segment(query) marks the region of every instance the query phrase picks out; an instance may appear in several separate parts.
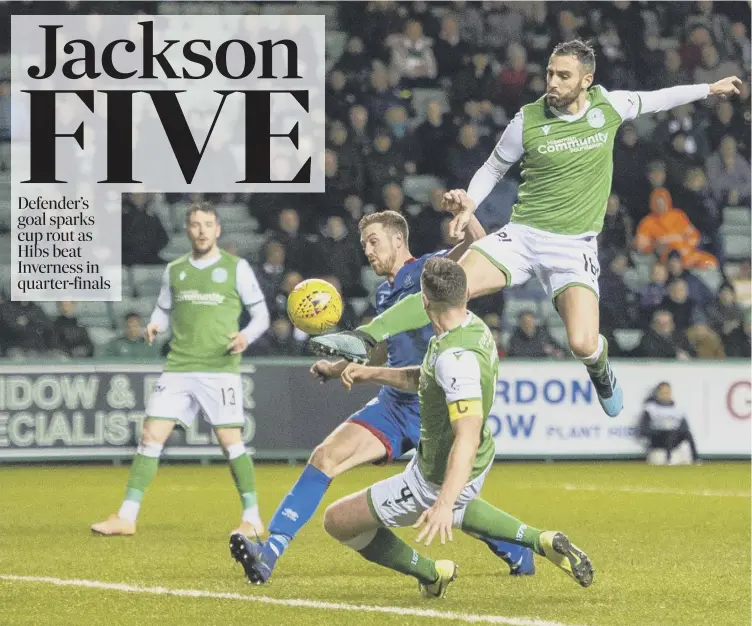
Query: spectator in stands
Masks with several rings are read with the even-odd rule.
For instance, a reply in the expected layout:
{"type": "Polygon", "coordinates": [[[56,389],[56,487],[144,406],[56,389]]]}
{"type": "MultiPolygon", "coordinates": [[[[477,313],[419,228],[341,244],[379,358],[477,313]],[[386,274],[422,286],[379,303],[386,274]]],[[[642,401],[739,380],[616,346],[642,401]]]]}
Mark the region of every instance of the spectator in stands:
{"type": "Polygon", "coordinates": [[[667,294],[662,303],[660,308],[671,313],[677,330],[682,332],[687,330],[691,325],[697,321],[698,314],[697,307],[691,302],[687,285],[682,279],[677,279],[670,282],[667,289],[667,294]]]}
{"type": "Polygon", "coordinates": [[[625,252],[631,247],[631,243],[633,236],[633,228],[632,221],[630,217],[621,205],[619,197],[615,194],[611,194],[608,198],[603,228],[598,238],[599,251],[606,256],[619,252],[625,252]]]}
{"type": "Polygon", "coordinates": [[[694,82],[711,84],[724,77],[729,76],[743,76],[743,71],[739,63],[731,60],[722,61],[715,45],[709,44],[702,47],[702,58],[701,65],[694,70],[694,82]]]}
{"type": "Polygon", "coordinates": [[[538,325],[538,321],[534,313],[529,310],[521,313],[518,319],[518,325],[513,332],[509,340],[507,351],[508,357],[529,358],[541,358],[548,357],[558,359],[563,359],[565,355],[564,351],[553,339],[546,328],[538,325]]]}
{"type": "Polygon", "coordinates": [[[362,154],[367,155],[370,150],[371,142],[369,120],[367,109],[361,105],[356,105],[349,110],[349,117],[350,127],[352,139],[362,154]]]}
{"type": "Polygon", "coordinates": [[[668,272],[668,283],[672,282],[676,280],[682,280],[687,284],[689,300],[696,306],[703,309],[716,299],[707,285],[692,271],[684,268],[682,257],[677,251],[669,253],[666,265],[668,272]]]}
{"type": "Polygon", "coordinates": [[[728,56],[741,59],[744,65],[744,69],[749,73],[750,65],[750,59],[752,52],[752,47],[748,34],[746,25],[742,22],[735,22],[731,27],[731,43],[732,51],[728,56]]]}
{"type": "MultiPolygon", "coordinates": [[[[714,40],[724,56],[732,55],[734,51],[731,28],[731,23],[728,17],[722,13],[714,11],[714,2],[711,0],[701,0],[693,4],[693,14],[688,17],[686,23],[689,28],[698,25],[704,26],[710,34],[713,42],[714,40]]],[[[726,75],[737,75],[733,73],[726,75]]]]}
{"type": "Polygon", "coordinates": [[[374,202],[378,200],[378,191],[391,182],[401,183],[404,179],[406,174],[406,157],[395,145],[394,150],[391,135],[387,129],[379,129],[373,141],[373,151],[365,158],[365,166],[370,193],[370,199],[374,202]]]}
{"type": "Polygon", "coordinates": [[[745,261],[739,265],[737,275],[730,277],[736,296],[736,301],[743,309],[750,309],[752,306],[752,276],[750,270],[750,261],[745,261]]]}
{"type": "Polygon", "coordinates": [[[485,22],[479,9],[475,3],[469,4],[465,1],[452,1],[452,8],[457,18],[460,32],[460,36],[462,40],[474,46],[485,44],[485,22]]]}
{"type": "Polygon", "coordinates": [[[0,83],[0,141],[10,141],[11,121],[11,103],[10,84],[4,81],[0,83]]]}
{"type": "Polygon", "coordinates": [[[442,114],[441,105],[438,101],[434,100],[428,103],[426,118],[417,128],[414,135],[417,144],[422,152],[417,173],[438,176],[443,176],[445,171],[445,152],[447,147],[454,138],[456,132],[448,115],[442,114]]]}
{"type": "Polygon", "coordinates": [[[329,117],[336,120],[345,121],[351,108],[357,104],[357,99],[355,94],[348,84],[346,73],[338,69],[332,72],[329,78],[326,94],[326,112],[329,117]]]}
{"type": "Polygon", "coordinates": [[[559,10],[558,17],[558,37],[554,38],[561,42],[569,41],[586,37],[585,33],[586,21],[582,18],[577,16],[569,9],[559,10]]]}
{"type": "Polygon", "coordinates": [[[420,22],[409,19],[402,34],[394,34],[388,36],[385,43],[391,52],[391,65],[393,70],[398,73],[401,78],[401,83],[408,87],[430,87],[437,76],[437,67],[431,40],[423,35],[423,29],[420,22]]]}
{"type": "MultiPolygon", "coordinates": [[[[361,83],[363,79],[370,72],[371,64],[371,58],[366,54],[363,40],[359,36],[354,36],[349,39],[346,47],[336,64],[335,69],[344,73],[348,80],[354,84],[361,83]]],[[[327,99],[327,114],[329,111],[329,102],[327,99]]]]}
{"type": "Polygon", "coordinates": [[[496,78],[490,64],[490,56],[484,49],[478,49],[472,56],[469,63],[465,63],[453,78],[451,88],[451,95],[452,109],[456,112],[464,111],[465,103],[474,102],[494,101],[496,91],[496,78]]]}
{"type": "Polygon", "coordinates": [[[660,309],[654,313],[651,325],[644,333],[639,344],[633,351],[632,356],[644,358],[688,360],[692,358],[692,349],[685,335],[676,331],[672,314],[668,311],[660,309]]]}
{"type": "Polygon", "coordinates": [[[442,205],[445,188],[437,187],[432,189],[429,203],[423,207],[419,214],[410,222],[410,249],[417,258],[429,252],[436,250],[439,243],[442,239],[442,222],[448,215],[444,210],[442,205]]]}
{"type": "Polygon", "coordinates": [[[706,324],[695,324],[686,331],[687,338],[692,349],[695,355],[698,359],[711,360],[724,360],[726,356],[721,338],[706,324]]]}
{"type": "Polygon", "coordinates": [[[665,53],[661,48],[661,41],[659,35],[650,35],[646,34],[643,45],[644,49],[642,60],[635,67],[635,71],[642,89],[657,89],[678,84],[687,84],[685,83],[679,83],[667,82],[663,70],[665,59],[665,53]]]}
{"type": "Polygon", "coordinates": [[[491,2],[486,5],[485,13],[486,35],[486,45],[491,48],[502,48],[507,42],[516,43],[522,41],[524,22],[524,17],[520,9],[522,3],[491,2]]]}
{"type": "MultiPolygon", "coordinates": [[[[337,156],[337,165],[343,180],[347,181],[347,187],[358,193],[362,193],[365,183],[362,154],[350,136],[346,125],[340,121],[334,121],[331,125],[328,136],[327,147],[335,152],[337,156]]],[[[327,191],[330,189],[327,183],[327,191]]]]}
{"type": "Polygon", "coordinates": [[[507,62],[499,75],[498,84],[498,100],[504,107],[507,117],[511,119],[519,109],[522,104],[522,95],[527,79],[527,53],[524,47],[517,43],[511,43],[507,50],[507,62]]]}
{"type": "Polygon", "coordinates": [[[724,322],[721,338],[723,342],[725,353],[728,358],[740,358],[749,359],[752,355],[752,350],[750,338],[750,322],[748,313],[743,323],[737,318],[730,318],[724,322]]]}
{"type": "Polygon", "coordinates": [[[544,94],[546,90],[546,82],[544,77],[538,72],[530,72],[523,91],[521,99],[523,104],[534,102],[544,94]]]}
{"type": "Polygon", "coordinates": [[[624,276],[629,266],[629,262],[625,253],[617,252],[610,261],[602,269],[599,281],[601,296],[599,300],[600,318],[600,325],[608,330],[628,328],[633,326],[635,317],[634,296],[624,282],[624,276]]]}
{"type": "Polygon", "coordinates": [[[151,265],[161,265],[165,262],[160,256],[160,252],[166,247],[169,241],[168,235],[160,219],[152,210],[151,206],[155,196],[144,193],[123,194],[122,215],[122,264],[127,267],[138,264],[151,265]]]}
{"type": "Polygon", "coordinates": [[[254,356],[281,356],[294,357],[303,355],[305,345],[304,340],[298,337],[299,333],[294,328],[285,314],[279,314],[273,321],[269,330],[263,337],[248,348],[247,354],[254,356]]]}
{"type": "Polygon", "coordinates": [[[695,26],[689,33],[685,41],[681,44],[679,52],[682,60],[682,67],[692,74],[700,64],[703,56],[702,51],[704,46],[712,44],[712,38],[707,28],[703,26],[695,26]]]}
{"type": "Polygon", "coordinates": [[[697,458],[697,452],[685,413],[678,408],[673,398],[671,386],[668,382],[660,382],[643,405],[643,411],[638,424],[638,437],[644,440],[646,448],[648,463],[661,465],[670,464],[692,464],[697,458]],[[685,445],[689,448],[687,452],[683,449],[685,445]]]}
{"type": "Polygon", "coordinates": [[[452,78],[458,74],[470,53],[471,47],[461,39],[457,18],[453,14],[448,14],[443,17],[441,31],[433,47],[434,53],[436,59],[438,76],[442,78],[452,78]]]}
{"type": "Polygon", "coordinates": [[[699,162],[708,156],[710,150],[705,129],[707,125],[702,114],[698,112],[692,104],[686,104],[670,110],[666,119],[659,123],[651,135],[657,143],[671,143],[678,134],[684,135],[684,142],[683,151],[688,155],[695,158],[699,162]]]}
{"type": "Polygon", "coordinates": [[[390,108],[387,112],[385,120],[391,134],[393,146],[392,150],[404,155],[405,163],[405,171],[408,175],[412,175],[417,172],[417,168],[416,164],[420,157],[420,151],[410,128],[407,112],[404,106],[398,105],[390,108]]]}
{"type": "Polygon", "coordinates": [[[657,261],[651,269],[651,273],[650,282],[642,287],[640,291],[638,300],[639,306],[639,316],[642,325],[647,326],[653,318],[653,315],[667,296],[667,283],[669,276],[667,266],[657,261]]]}
{"type": "Polygon", "coordinates": [[[437,39],[440,33],[441,25],[437,17],[433,13],[430,1],[416,0],[403,5],[408,18],[413,19],[421,23],[426,36],[434,40],[437,39]]]}
{"type": "Polygon", "coordinates": [[[34,302],[2,301],[0,305],[0,347],[5,355],[11,358],[42,358],[48,350],[56,348],[56,337],[52,322],[39,305],[34,302]]]}
{"type": "Polygon", "coordinates": [[[94,347],[86,328],[81,326],[75,314],[76,306],[73,301],[60,301],[58,305],[59,315],[53,323],[53,329],[55,336],[54,344],[57,349],[74,358],[91,357],[94,352],[94,347]]]}
{"type": "Polygon", "coordinates": [[[449,151],[447,157],[447,174],[448,178],[447,187],[452,188],[465,188],[475,173],[483,164],[488,156],[488,152],[479,144],[477,128],[472,124],[466,124],[460,129],[458,141],[449,151]]]}
{"type": "Polygon", "coordinates": [[[721,141],[719,149],[706,161],[706,169],[711,191],[719,203],[731,206],[741,205],[750,203],[750,164],[737,150],[737,143],[733,136],[725,135],[721,141]]]}
{"type": "Polygon", "coordinates": [[[648,84],[653,89],[659,89],[668,86],[690,84],[692,81],[691,73],[683,66],[682,58],[678,50],[674,48],[668,48],[664,54],[664,62],[662,71],[652,76],[648,84]]]}
{"type": "Polygon", "coordinates": [[[343,217],[333,216],[328,218],[322,230],[321,244],[325,249],[324,265],[328,274],[336,276],[341,286],[339,290],[346,297],[356,297],[364,295],[360,283],[360,271],[363,263],[362,254],[357,231],[351,232],[347,230],[343,217]]]}
{"type": "Polygon", "coordinates": [[[273,298],[280,288],[286,271],[286,255],[284,246],[277,240],[272,239],[266,243],[265,250],[265,257],[259,268],[254,269],[265,297],[269,300],[273,298]]]}
{"type": "Polygon", "coordinates": [[[315,273],[319,267],[318,256],[315,246],[315,239],[302,233],[299,213],[295,209],[287,208],[280,212],[277,230],[274,236],[283,246],[285,250],[288,268],[297,271],[315,273]]]}
{"type": "Polygon", "coordinates": [[[696,144],[690,136],[682,132],[679,132],[672,136],[670,140],[665,146],[667,150],[665,157],[668,169],[669,180],[676,183],[680,183],[688,169],[702,165],[703,161],[702,156],[698,153],[696,144]]]}
{"type": "Polygon", "coordinates": [[[632,123],[628,122],[622,125],[618,133],[614,151],[613,189],[630,209],[630,214],[634,215],[631,211],[642,202],[642,195],[644,191],[636,182],[644,179],[650,155],[649,149],[644,142],[640,142],[635,128],[632,123]]]}
{"type": "Polygon", "coordinates": [[[684,212],[677,208],[673,207],[670,193],[664,189],[656,189],[651,193],[650,206],[652,213],[641,221],[638,226],[635,241],[635,247],[641,252],[645,254],[656,252],[663,263],[666,261],[670,251],[675,250],[681,254],[683,262],[685,268],[698,267],[718,267],[717,259],[710,254],[696,249],[700,239],[700,235],[696,228],[692,225],[684,212]]]}
{"type": "Polygon", "coordinates": [[[749,137],[749,129],[745,127],[743,112],[730,102],[725,100],[718,102],[714,110],[714,113],[707,131],[709,142],[712,150],[716,150],[720,147],[722,139],[728,135],[734,137],[739,148],[739,152],[744,156],[749,157],[750,144],[749,137]]]}
{"type": "Polygon", "coordinates": [[[124,319],[124,334],[110,341],[103,347],[102,356],[110,358],[137,359],[156,359],[158,355],[158,348],[156,343],[149,345],[145,338],[145,334],[142,317],[136,312],[131,312],[126,315],[124,319]]]}
{"type": "Polygon", "coordinates": [[[707,320],[713,329],[720,334],[724,335],[724,325],[732,320],[742,323],[744,318],[744,314],[736,299],[736,294],[733,285],[728,282],[723,282],[719,288],[716,299],[707,306],[706,311],[707,320]]]}
{"type": "Polygon", "coordinates": [[[702,168],[696,167],[685,171],[683,186],[677,189],[676,196],[677,204],[683,207],[686,214],[692,224],[697,227],[701,235],[701,241],[699,245],[714,254],[717,258],[722,259],[723,255],[723,249],[719,233],[722,220],[722,215],[719,204],[711,192],[708,180],[702,168]]]}
{"type": "Polygon", "coordinates": [[[385,65],[380,62],[374,62],[370,78],[370,88],[366,93],[363,98],[365,106],[368,108],[370,119],[377,123],[382,123],[385,119],[387,111],[392,107],[401,105],[402,100],[392,88],[389,83],[389,74],[385,65]]]}

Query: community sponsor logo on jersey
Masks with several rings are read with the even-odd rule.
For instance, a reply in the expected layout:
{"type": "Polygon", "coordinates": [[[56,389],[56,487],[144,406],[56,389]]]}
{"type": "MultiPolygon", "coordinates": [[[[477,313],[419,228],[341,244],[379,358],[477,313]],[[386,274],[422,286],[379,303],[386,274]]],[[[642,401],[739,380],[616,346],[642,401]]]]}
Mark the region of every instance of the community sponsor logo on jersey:
{"type": "Polygon", "coordinates": [[[583,151],[601,148],[606,145],[609,138],[609,132],[598,132],[583,138],[570,136],[562,139],[551,139],[537,147],[537,151],[541,154],[549,154],[561,152],[577,153],[583,151]]]}
{"type": "Polygon", "coordinates": [[[216,283],[222,283],[226,281],[228,277],[227,269],[219,267],[221,268],[215,268],[212,273],[212,281],[216,283]]]}
{"type": "Polygon", "coordinates": [[[593,128],[600,128],[604,126],[606,121],[603,112],[599,109],[591,109],[587,114],[586,118],[589,125],[593,128]]]}
{"type": "Polygon", "coordinates": [[[178,291],[176,298],[178,302],[189,302],[194,304],[216,306],[222,304],[225,300],[225,296],[214,292],[206,293],[200,292],[196,290],[190,290],[186,291],[178,291]]]}

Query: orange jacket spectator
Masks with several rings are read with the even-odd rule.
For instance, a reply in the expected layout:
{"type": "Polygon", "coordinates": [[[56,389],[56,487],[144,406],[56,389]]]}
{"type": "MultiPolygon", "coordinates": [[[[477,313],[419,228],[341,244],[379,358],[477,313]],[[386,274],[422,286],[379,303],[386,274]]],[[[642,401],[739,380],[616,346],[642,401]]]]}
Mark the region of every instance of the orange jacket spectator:
{"type": "Polygon", "coordinates": [[[673,207],[670,192],[662,187],[652,191],[650,197],[650,205],[651,213],[640,221],[638,226],[634,246],[642,253],[656,252],[664,264],[667,260],[669,253],[674,250],[680,253],[685,268],[718,268],[718,260],[711,254],[697,249],[700,239],[700,233],[692,224],[686,214],[680,209],[673,207]]]}

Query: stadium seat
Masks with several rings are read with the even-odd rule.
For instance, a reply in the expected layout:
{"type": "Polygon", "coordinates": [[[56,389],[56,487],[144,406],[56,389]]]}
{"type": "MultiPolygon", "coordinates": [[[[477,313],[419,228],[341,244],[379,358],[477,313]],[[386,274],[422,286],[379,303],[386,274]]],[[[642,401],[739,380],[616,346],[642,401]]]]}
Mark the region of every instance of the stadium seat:
{"type": "Polygon", "coordinates": [[[694,273],[705,283],[712,293],[716,293],[724,280],[723,275],[720,270],[714,269],[709,269],[705,270],[695,270],[694,273]]]}
{"type": "Polygon", "coordinates": [[[569,349],[568,348],[568,342],[566,330],[563,326],[553,327],[549,328],[550,335],[558,345],[565,350],[569,349]]]}
{"type": "Polygon", "coordinates": [[[10,298],[11,286],[11,265],[0,265],[0,289],[10,298]]]}
{"type": "Polygon", "coordinates": [[[117,332],[108,327],[100,326],[93,326],[88,329],[90,338],[95,347],[103,346],[117,336],[117,332]]]}
{"type": "Polygon", "coordinates": [[[749,232],[752,220],[752,212],[750,207],[726,207],[723,211],[723,227],[740,231],[749,232]]]}
{"type": "Polygon", "coordinates": [[[724,248],[727,258],[731,260],[740,260],[749,259],[751,252],[750,250],[751,244],[749,232],[742,234],[727,234],[723,235],[724,244],[724,248]]]}
{"type": "Polygon", "coordinates": [[[132,287],[139,296],[152,297],[156,297],[161,287],[163,274],[165,270],[165,266],[150,266],[145,265],[141,266],[134,266],[132,269],[132,287]]]}
{"type": "Polygon", "coordinates": [[[146,324],[150,317],[155,305],[155,300],[147,298],[124,298],[121,302],[112,302],[112,316],[115,327],[122,327],[124,316],[129,313],[134,312],[140,314],[146,324]]]}
{"type": "Polygon", "coordinates": [[[167,246],[160,252],[160,256],[168,262],[173,260],[191,251],[191,243],[183,233],[172,236],[167,246]]]}
{"type": "Polygon", "coordinates": [[[0,264],[6,265],[10,264],[11,258],[11,247],[12,243],[10,235],[0,235],[0,264]]]}
{"type": "Polygon", "coordinates": [[[504,293],[506,298],[522,300],[534,300],[539,301],[546,298],[546,294],[538,279],[531,279],[522,285],[505,288],[504,293]]]}
{"type": "Polygon", "coordinates": [[[546,323],[551,329],[563,326],[563,322],[558,314],[552,301],[548,299],[545,299],[540,302],[539,315],[541,323],[546,323]]]}
{"type": "Polygon", "coordinates": [[[330,67],[336,64],[342,55],[347,43],[347,33],[334,31],[326,33],[326,48],[327,66],[330,67]]]}
{"type": "Polygon", "coordinates": [[[638,329],[622,329],[614,331],[614,337],[623,351],[630,351],[637,347],[643,335],[642,331],[638,329]]]}
{"type": "Polygon", "coordinates": [[[415,175],[406,177],[403,183],[403,190],[405,195],[412,198],[420,203],[425,204],[430,201],[433,190],[443,186],[442,181],[434,176],[424,175],[415,175]]]}

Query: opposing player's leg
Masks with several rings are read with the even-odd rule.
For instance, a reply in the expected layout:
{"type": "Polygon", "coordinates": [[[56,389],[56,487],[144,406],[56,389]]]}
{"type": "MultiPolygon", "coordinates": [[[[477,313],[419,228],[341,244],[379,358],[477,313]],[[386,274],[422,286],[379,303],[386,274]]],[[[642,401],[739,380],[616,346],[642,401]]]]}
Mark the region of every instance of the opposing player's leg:
{"type": "MultiPolygon", "coordinates": [[[[339,356],[357,363],[367,363],[371,349],[379,342],[390,336],[425,326],[430,322],[424,310],[421,293],[408,296],[373,319],[370,323],[355,330],[313,337],[309,345],[314,353],[326,356],[339,356]]],[[[509,237],[507,230],[503,230],[483,238],[472,246],[458,262],[466,271],[470,298],[491,294],[509,285],[524,282],[530,275],[531,269],[524,253],[523,243],[509,237]]]]}
{"type": "Polygon", "coordinates": [[[608,358],[608,345],[606,340],[599,332],[599,314],[598,297],[592,288],[582,284],[572,283],[559,288],[555,294],[555,303],[566,329],[569,345],[573,354],[583,362],[594,385],[601,405],[606,414],[612,417],[618,416],[623,407],[623,392],[615,377],[608,358]]]}
{"type": "Polygon", "coordinates": [[[214,429],[219,442],[229,463],[234,483],[238,492],[242,506],[241,523],[232,533],[239,532],[247,536],[263,535],[266,531],[260,517],[255,482],[255,471],[253,462],[243,441],[241,428],[232,427],[218,427],[214,429]]]}
{"type": "Polygon", "coordinates": [[[465,507],[461,522],[462,530],[475,536],[492,537],[524,546],[533,550],[538,554],[545,557],[573,578],[583,587],[592,585],[594,569],[586,554],[569,541],[565,535],[556,531],[542,531],[527,525],[505,512],[494,507],[480,498],[476,498],[465,507]]]}
{"type": "Polygon", "coordinates": [[[129,535],[135,534],[136,528],[136,521],[145,492],[157,472],[159,460],[164,444],[170,435],[176,424],[175,419],[147,418],[144,424],[140,442],[131,466],[125,497],[117,514],[110,515],[107,520],[93,524],[91,528],[93,533],[106,536],[129,535]]]}
{"type": "Polygon", "coordinates": [[[240,498],[242,509],[241,524],[236,531],[244,531],[251,535],[264,534],[264,527],[260,517],[256,490],[254,466],[242,440],[242,430],[245,424],[245,418],[243,410],[243,396],[241,375],[232,373],[217,373],[215,374],[190,374],[194,396],[203,411],[205,418],[212,427],[228,460],[233,478],[240,498]]]}
{"type": "Polygon", "coordinates": [[[317,509],[331,482],[335,477],[357,466],[391,458],[393,450],[400,452],[400,441],[398,435],[390,425],[388,410],[378,397],[338,427],[315,449],[299,478],[279,505],[269,524],[270,538],[263,544],[250,544],[239,534],[233,535],[230,544],[232,557],[243,564],[251,582],[262,583],[268,580],[277,562],[296,535],[309,520],[317,509]],[[246,556],[250,552],[253,558],[249,566],[246,556]]]}

